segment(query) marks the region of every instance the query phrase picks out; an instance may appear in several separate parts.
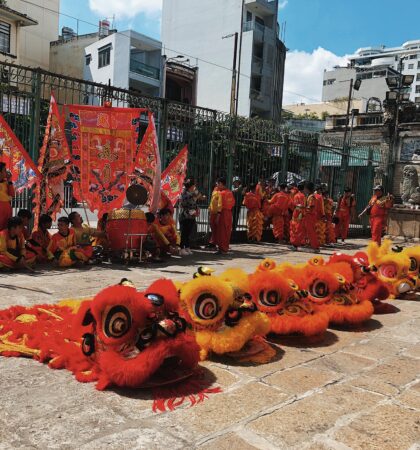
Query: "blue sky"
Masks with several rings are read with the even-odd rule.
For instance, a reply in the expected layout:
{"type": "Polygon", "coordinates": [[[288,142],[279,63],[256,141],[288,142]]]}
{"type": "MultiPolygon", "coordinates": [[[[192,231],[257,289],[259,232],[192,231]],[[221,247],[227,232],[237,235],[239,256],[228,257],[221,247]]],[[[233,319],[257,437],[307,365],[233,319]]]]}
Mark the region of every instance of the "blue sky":
{"type": "MultiPolygon", "coordinates": [[[[397,46],[408,40],[420,39],[420,0],[280,0],[279,23],[286,23],[286,45],[289,49],[286,61],[284,104],[297,103],[314,103],[320,101],[322,88],[322,74],[324,69],[346,64],[345,55],[351,54],[360,47],[384,45],[388,47],[397,46]]],[[[80,34],[97,31],[97,21],[101,18],[112,18],[115,13],[115,27],[120,31],[132,29],[155,38],[160,39],[160,21],[162,0],[61,0],[61,14],[60,27],[65,25],[77,30],[77,20],[65,16],[65,14],[81,19],[78,29],[80,34]]]]}

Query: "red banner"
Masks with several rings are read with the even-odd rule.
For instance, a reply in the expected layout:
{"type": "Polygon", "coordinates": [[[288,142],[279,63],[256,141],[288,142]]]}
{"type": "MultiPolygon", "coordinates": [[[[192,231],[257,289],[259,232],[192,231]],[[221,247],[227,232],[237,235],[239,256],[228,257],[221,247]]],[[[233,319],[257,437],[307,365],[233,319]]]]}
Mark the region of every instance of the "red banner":
{"type": "Polygon", "coordinates": [[[158,208],[160,197],[161,175],[161,163],[157,136],[153,114],[149,112],[149,122],[148,127],[139,148],[136,160],[135,173],[147,190],[149,195],[149,208],[151,212],[155,212],[158,208]]]}
{"type": "Polygon", "coordinates": [[[34,163],[24,148],[19,140],[4,119],[0,114],[0,161],[6,163],[7,169],[11,171],[12,175],[12,180],[17,193],[21,191],[25,188],[30,188],[41,176],[34,163]]]}
{"type": "Polygon", "coordinates": [[[38,164],[38,168],[42,176],[41,182],[37,184],[35,195],[35,226],[37,226],[39,215],[44,213],[52,216],[54,221],[57,213],[62,209],[64,196],[64,182],[70,170],[71,154],[66,140],[65,133],[64,122],[59,112],[57,104],[53,95],[51,95],[49,113],[42,148],[41,146],[38,164]]]}
{"type": "Polygon", "coordinates": [[[183,185],[186,175],[187,170],[188,154],[188,149],[186,145],[180,152],[175,159],[173,159],[169,165],[163,173],[161,178],[162,182],[161,184],[161,188],[165,193],[170,200],[174,207],[182,191],[183,185]]]}
{"type": "Polygon", "coordinates": [[[76,105],[69,106],[72,131],[72,155],[74,196],[80,201],[86,201],[91,211],[98,210],[100,215],[115,208],[120,208],[124,201],[126,188],[129,184],[129,178],[133,171],[134,161],[136,154],[140,115],[145,109],[80,106],[76,105]]]}

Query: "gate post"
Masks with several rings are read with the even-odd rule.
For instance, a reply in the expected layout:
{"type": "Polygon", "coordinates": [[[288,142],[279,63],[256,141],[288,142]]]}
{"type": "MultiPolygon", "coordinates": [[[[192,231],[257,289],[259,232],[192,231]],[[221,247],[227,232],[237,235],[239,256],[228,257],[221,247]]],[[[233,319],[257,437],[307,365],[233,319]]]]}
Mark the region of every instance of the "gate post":
{"type": "Polygon", "coordinates": [[[168,119],[168,103],[167,99],[162,98],[161,101],[160,115],[159,126],[159,143],[160,155],[162,166],[166,166],[166,161],[165,161],[167,145],[167,141],[168,119]]]}
{"type": "Polygon", "coordinates": [[[30,138],[30,144],[29,153],[33,161],[36,162],[38,157],[39,148],[39,144],[40,120],[41,98],[41,72],[39,68],[37,69],[33,69],[32,74],[32,82],[33,106],[31,115],[30,138]]]}

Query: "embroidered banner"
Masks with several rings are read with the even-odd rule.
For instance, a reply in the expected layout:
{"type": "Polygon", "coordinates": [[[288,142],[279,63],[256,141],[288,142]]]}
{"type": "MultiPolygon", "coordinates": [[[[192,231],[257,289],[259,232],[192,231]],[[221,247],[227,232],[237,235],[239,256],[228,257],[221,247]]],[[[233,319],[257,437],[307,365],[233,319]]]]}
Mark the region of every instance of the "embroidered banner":
{"type": "Polygon", "coordinates": [[[113,209],[121,207],[125,198],[126,188],[129,184],[129,177],[133,173],[134,161],[136,154],[140,117],[146,110],[134,108],[121,108],[69,105],[72,133],[72,168],[74,192],[76,199],[80,201],[86,201],[91,211],[98,210],[100,215],[113,209]]]}
{"type": "Polygon", "coordinates": [[[135,169],[135,173],[140,183],[144,185],[148,191],[149,197],[148,204],[151,212],[155,212],[158,208],[160,198],[161,178],[161,162],[158,144],[158,140],[155,125],[153,114],[149,111],[149,123],[145,134],[139,148],[136,160],[135,169]]]}
{"type": "Polygon", "coordinates": [[[6,163],[7,169],[11,171],[12,175],[12,180],[14,184],[15,190],[18,193],[25,188],[30,188],[41,176],[30,156],[23,147],[21,143],[9,126],[2,115],[0,115],[0,161],[6,163]]]}
{"type": "Polygon", "coordinates": [[[47,120],[47,124],[38,162],[38,169],[42,176],[41,181],[37,184],[35,192],[35,208],[34,212],[35,220],[35,227],[38,223],[38,219],[41,214],[49,214],[55,220],[57,214],[63,206],[64,202],[64,182],[70,170],[71,157],[65,134],[64,122],[59,110],[53,94],[52,93],[50,103],[49,114],[47,120]]]}
{"type": "Polygon", "coordinates": [[[174,207],[183,189],[183,184],[185,179],[187,170],[188,154],[188,149],[186,145],[179,153],[176,158],[172,160],[168,167],[164,171],[161,178],[162,182],[161,184],[161,188],[165,193],[170,200],[174,207]]]}

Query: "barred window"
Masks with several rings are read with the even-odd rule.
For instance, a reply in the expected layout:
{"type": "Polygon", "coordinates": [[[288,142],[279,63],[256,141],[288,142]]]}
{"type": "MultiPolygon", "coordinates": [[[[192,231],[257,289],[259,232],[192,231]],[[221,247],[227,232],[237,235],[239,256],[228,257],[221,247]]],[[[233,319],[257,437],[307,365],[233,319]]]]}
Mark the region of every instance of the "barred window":
{"type": "Polygon", "coordinates": [[[0,21],[0,51],[6,53],[10,53],[10,34],[11,28],[10,24],[0,21]]]}

